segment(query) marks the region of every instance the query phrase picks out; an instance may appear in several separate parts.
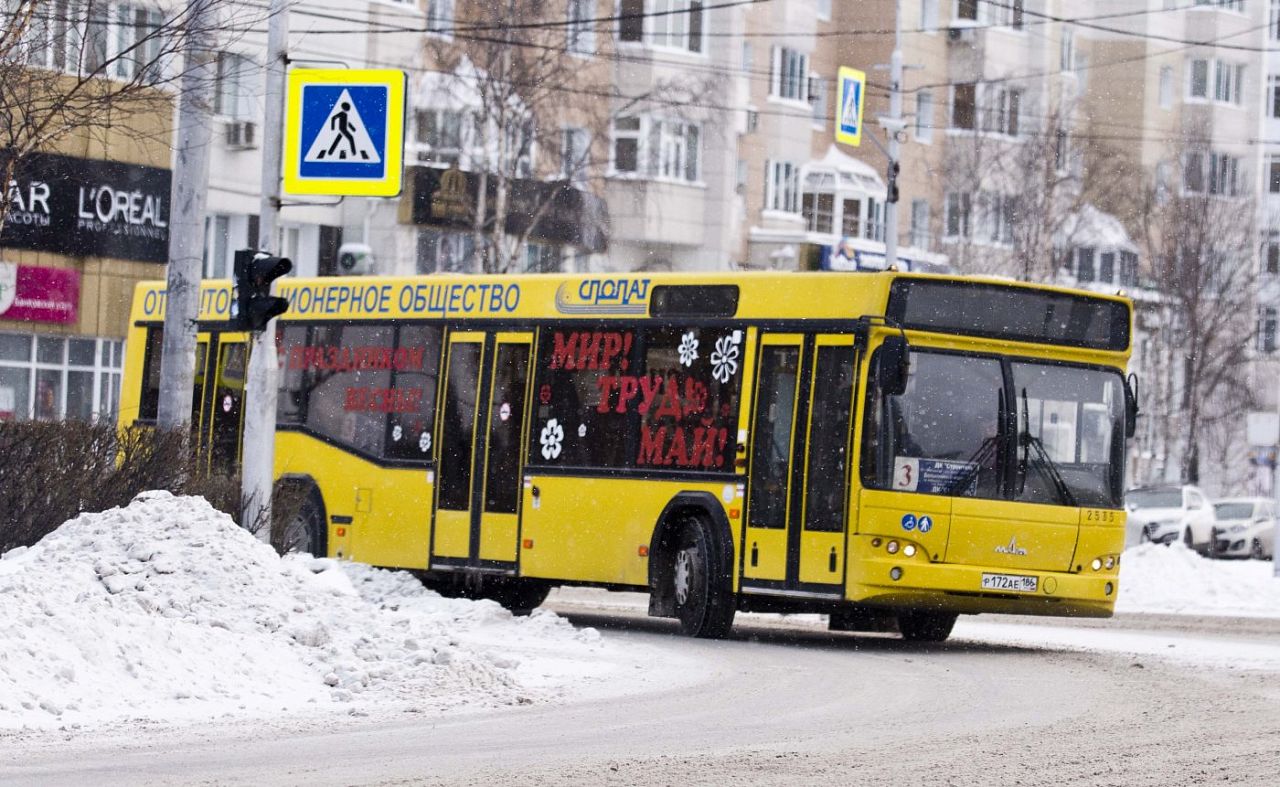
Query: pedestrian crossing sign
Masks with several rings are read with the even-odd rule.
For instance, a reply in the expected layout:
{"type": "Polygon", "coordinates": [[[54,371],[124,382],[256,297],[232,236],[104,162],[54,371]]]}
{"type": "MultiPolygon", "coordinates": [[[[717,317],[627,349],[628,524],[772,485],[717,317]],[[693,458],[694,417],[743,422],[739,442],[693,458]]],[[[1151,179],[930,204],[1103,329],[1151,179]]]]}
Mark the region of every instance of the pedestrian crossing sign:
{"type": "Polygon", "coordinates": [[[393,197],[401,193],[406,77],[402,70],[295,69],[288,73],[284,136],[284,193],[292,195],[366,196],[393,197]]]}
{"type": "Polygon", "coordinates": [[[836,142],[858,147],[861,141],[865,86],[865,72],[848,67],[840,67],[838,71],[838,90],[836,110],[836,142]]]}

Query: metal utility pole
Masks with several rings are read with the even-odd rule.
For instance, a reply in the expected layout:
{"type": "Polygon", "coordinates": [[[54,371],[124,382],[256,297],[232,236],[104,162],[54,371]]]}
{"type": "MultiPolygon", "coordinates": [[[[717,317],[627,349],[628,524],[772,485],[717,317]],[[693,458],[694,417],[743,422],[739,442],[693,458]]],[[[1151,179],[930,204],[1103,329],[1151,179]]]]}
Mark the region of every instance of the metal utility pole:
{"type": "MultiPolygon", "coordinates": [[[[271,528],[271,498],[274,475],[274,442],[278,369],[274,326],[268,326],[267,330],[253,333],[246,383],[244,429],[242,448],[242,525],[253,528],[262,527],[271,528]]],[[[282,165],[283,120],[288,31],[287,0],[271,0],[269,6],[264,103],[262,177],[258,248],[269,253],[278,253],[278,219],[282,165]]]]}
{"type": "Polygon", "coordinates": [[[166,309],[163,330],[157,424],[163,430],[183,429],[189,424],[192,410],[196,334],[204,240],[204,213],[208,181],[212,87],[215,76],[212,8],[213,0],[190,0],[186,14],[186,41],[180,99],[176,154],[171,191],[169,259],[167,269],[166,309]]]}
{"type": "Polygon", "coordinates": [[[899,170],[900,143],[899,137],[903,130],[902,107],[903,56],[901,45],[902,32],[901,25],[901,0],[895,2],[895,30],[894,47],[890,60],[890,100],[889,117],[884,124],[888,134],[888,191],[885,212],[885,252],[886,268],[897,264],[898,229],[898,198],[897,178],[899,170]]]}

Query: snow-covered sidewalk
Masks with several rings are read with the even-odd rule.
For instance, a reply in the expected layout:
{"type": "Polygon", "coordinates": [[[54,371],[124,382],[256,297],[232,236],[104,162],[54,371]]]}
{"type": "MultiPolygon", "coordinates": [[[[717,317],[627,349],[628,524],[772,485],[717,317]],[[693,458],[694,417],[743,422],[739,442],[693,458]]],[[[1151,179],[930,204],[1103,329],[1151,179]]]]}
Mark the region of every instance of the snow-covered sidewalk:
{"type": "Polygon", "coordinates": [[[1178,543],[1168,546],[1145,544],[1129,548],[1122,555],[1116,612],[1254,617],[1280,617],[1280,579],[1273,576],[1273,564],[1269,561],[1245,560],[1210,560],[1178,543]]]}
{"type": "Polygon", "coordinates": [[[577,629],[549,611],[517,619],[493,602],[445,599],[429,591],[408,574],[301,556],[281,557],[201,499],[151,491],[124,508],[75,518],[31,548],[10,551],[0,563],[0,729],[88,724],[136,719],[171,721],[316,712],[428,711],[460,706],[485,708],[625,692],[690,668],[682,662],[666,670],[653,670],[654,653],[606,643],[594,629],[577,629]]]}

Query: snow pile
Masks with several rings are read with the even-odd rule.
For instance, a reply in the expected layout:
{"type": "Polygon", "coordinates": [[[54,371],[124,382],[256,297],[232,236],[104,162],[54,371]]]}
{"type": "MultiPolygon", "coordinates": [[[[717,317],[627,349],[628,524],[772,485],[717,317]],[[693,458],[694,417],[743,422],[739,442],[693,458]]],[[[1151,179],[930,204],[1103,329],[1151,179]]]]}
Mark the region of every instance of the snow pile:
{"type": "Polygon", "coordinates": [[[1147,543],[1126,550],[1121,559],[1120,590],[1115,610],[1120,613],[1129,612],[1280,617],[1280,578],[1273,577],[1273,564],[1269,561],[1244,560],[1240,561],[1208,560],[1180,543],[1165,546],[1147,543]]]}
{"type": "Polygon", "coordinates": [[[494,603],[446,599],[426,590],[410,575],[301,556],[282,558],[202,500],[150,491],[126,507],[71,520],[30,549],[13,549],[0,562],[0,728],[76,724],[135,718],[162,720],[202,719],[226,715],[263,715],[317,708],[352,710],[393,707],[422,710],[459,705],[521,704],[551,697],[575,676],[588,675],[604,647],[594,629],[578,630],[548,611],[517,619],[494,603]]]}

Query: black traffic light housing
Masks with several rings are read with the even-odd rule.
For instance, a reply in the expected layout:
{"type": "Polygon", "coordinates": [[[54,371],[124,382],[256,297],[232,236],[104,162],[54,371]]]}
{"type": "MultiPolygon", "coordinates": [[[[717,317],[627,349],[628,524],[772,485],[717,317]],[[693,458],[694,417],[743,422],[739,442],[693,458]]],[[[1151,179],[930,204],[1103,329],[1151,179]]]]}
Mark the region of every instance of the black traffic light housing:
{"type": "Polygon", "coordinates": [[[891,161],[888,166],[887,191],[887,202],[896,204],[899,200],[898,178],[900,170],[899,162],[895,161],[891,161]]]}
{"type": "Polygon", "coordinates": [[[272,281],[292,271],[292,263],[288,258],[268,256],[264,253],[246,249],[235,251],[231,324],[234,331],[263,331],[270,320],[286,311],[288,307],[288,300],[270,294],[272,281]]]}

